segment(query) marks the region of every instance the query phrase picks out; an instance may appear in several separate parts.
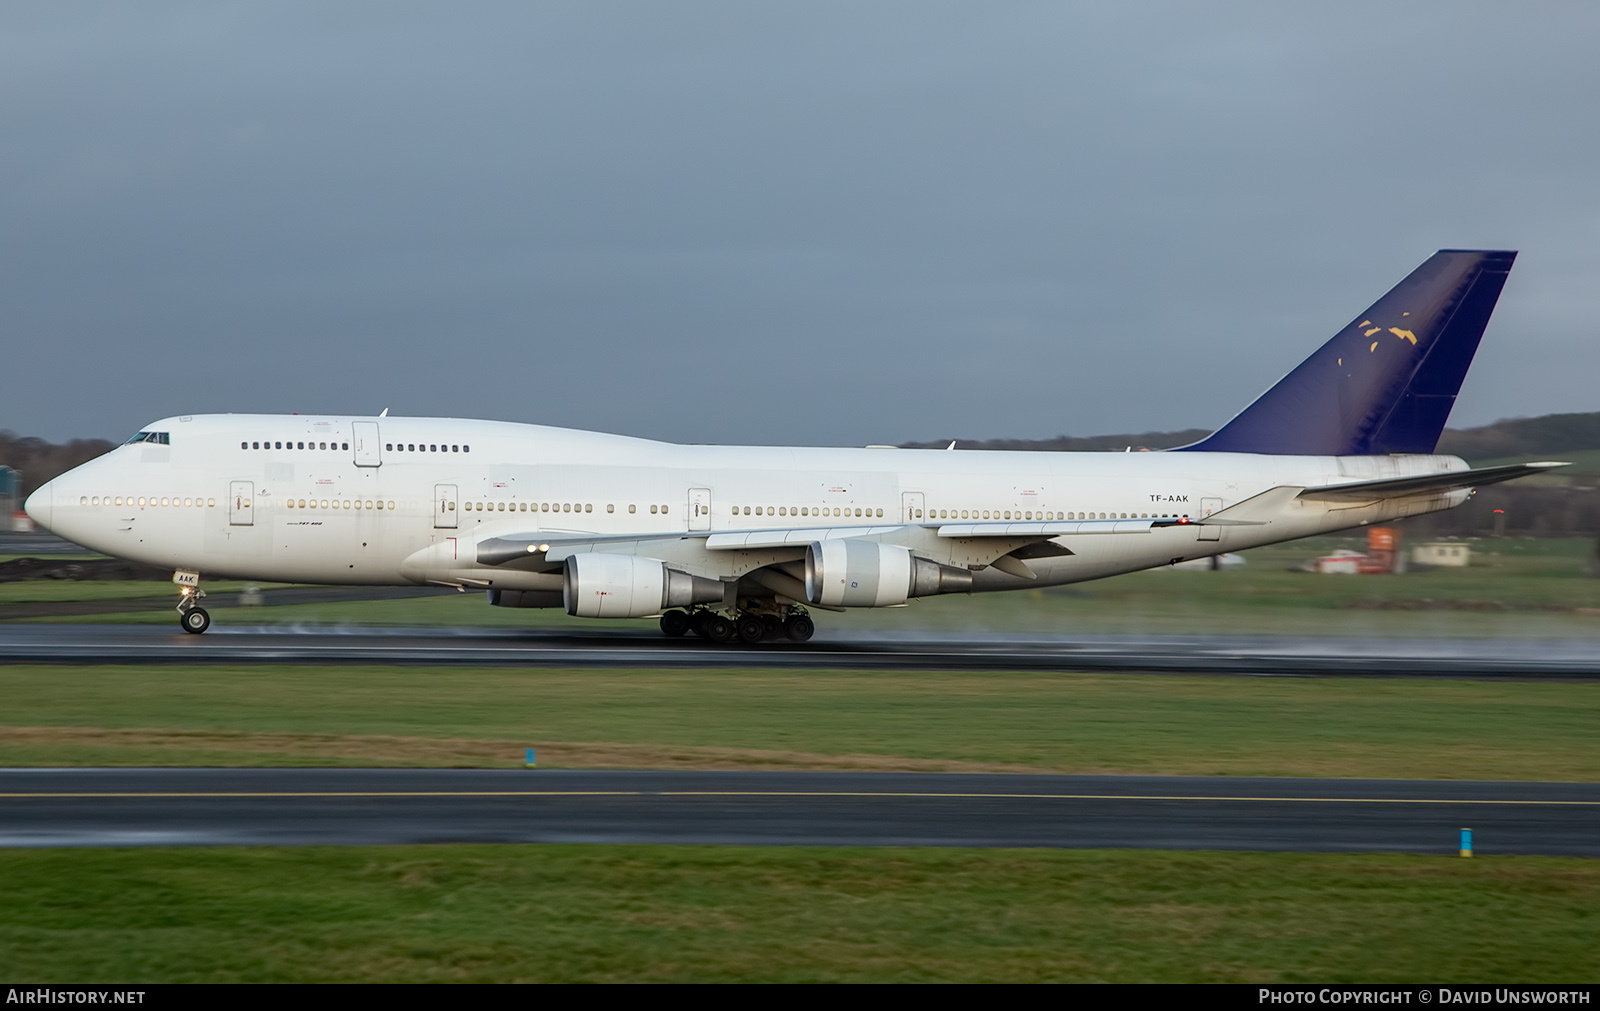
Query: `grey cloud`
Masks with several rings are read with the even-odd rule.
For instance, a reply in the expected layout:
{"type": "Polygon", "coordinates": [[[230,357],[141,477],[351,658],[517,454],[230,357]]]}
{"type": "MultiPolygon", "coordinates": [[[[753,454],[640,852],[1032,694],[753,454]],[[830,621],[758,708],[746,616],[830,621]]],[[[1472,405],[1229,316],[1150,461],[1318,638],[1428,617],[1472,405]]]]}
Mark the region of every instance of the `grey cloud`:
{"type": "Polygon", "coordinates": [[[854,444],[953,435],[1022,437],[1218,425],[1439,246],[1508,246],[1524,250],[1452,422],[1594,407],[1597,133],[1588,125],[1600,81],[1592,7],[1440,4],[1297,9],[1290,5],[594,4],[569,5],[221,4],[8,8],[0,20],[0,273],[9,428],[48,436],[115,435],[174,411],[378,411],[530,420],[683,440],[854,444]]]}

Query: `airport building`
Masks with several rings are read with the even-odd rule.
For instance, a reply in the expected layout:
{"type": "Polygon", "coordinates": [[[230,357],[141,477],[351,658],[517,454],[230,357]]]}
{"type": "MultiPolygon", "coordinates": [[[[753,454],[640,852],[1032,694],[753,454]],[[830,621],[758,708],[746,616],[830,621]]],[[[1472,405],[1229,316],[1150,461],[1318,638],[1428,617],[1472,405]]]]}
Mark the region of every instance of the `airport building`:
{"type": "Polygon", "coordinates": [[[1463,543],[1446,541],[1420,544],[1413,546],[1411,554],[1411,561],[1417,565],[1441,567],[1465,567],[1470,565],[1471,548],[1463,543]]]}

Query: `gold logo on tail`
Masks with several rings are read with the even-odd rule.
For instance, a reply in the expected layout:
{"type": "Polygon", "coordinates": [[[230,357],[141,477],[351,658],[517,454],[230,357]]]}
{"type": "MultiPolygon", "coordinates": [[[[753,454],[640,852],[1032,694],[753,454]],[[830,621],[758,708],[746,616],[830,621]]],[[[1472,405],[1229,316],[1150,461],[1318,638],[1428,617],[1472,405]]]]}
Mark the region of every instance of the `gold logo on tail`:
{"type": "MultiPolygon", "coordinates": [[[[1418,340],[1413,330],[1401,328],[1397,326],[1385,327],[1368,319],[1357,324],[1362,329],[1363,337],[1370,338],[1379,333],[1386,330],[1400,340],[1408,341],[1413,346],[1418,345],[1418,340]]],[[[1369,347],[1369,353],[1375,353],[1380,341],[1373,341],[1369,347]]],[[[1409,311],[1400,315],[1404,317],[1410,316],[1409,311]]]]}

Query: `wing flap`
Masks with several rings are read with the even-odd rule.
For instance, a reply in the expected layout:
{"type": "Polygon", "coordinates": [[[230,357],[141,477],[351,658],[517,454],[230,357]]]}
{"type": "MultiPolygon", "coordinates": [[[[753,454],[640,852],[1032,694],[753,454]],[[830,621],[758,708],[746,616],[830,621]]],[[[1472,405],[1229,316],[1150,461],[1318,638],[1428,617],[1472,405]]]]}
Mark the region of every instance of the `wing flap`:
{"type": "Polygon", "coordinates": [[[815,541],[869,537],[904,529],[902,523],[889,525],[836,527],[813,527],[713,533],[706,537],[707,550],[747,550],[805,546],[815,541]]]}

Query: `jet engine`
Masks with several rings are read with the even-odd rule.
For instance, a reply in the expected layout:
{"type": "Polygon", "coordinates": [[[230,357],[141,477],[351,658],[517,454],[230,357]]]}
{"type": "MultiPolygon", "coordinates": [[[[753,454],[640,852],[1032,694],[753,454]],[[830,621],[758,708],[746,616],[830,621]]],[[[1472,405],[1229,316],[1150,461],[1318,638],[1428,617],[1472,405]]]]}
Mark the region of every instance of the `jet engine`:
{"type": "Polygon", "coordinates": [[[969,570],[945,565],[914,555],[905,547],[853,539],[814,541],[807,549],[805,563],[805,587],[809,602],[822,606],[847,607],[879,607],[903,604],[908,598],[955,592],[970,592],[974,578],[969,570]]]}
{"type": "Polygon", "coordinates": [[[575,616],[597,618],[621,618],[650,616],[671,607],[686,607],[694,604],[720,602],[723,598],[723,583],[669,568],[662,561],[637,556],[600,553],[583,553],[569,556],[565,562],[562,593],[566,612],[575,616]]]}

